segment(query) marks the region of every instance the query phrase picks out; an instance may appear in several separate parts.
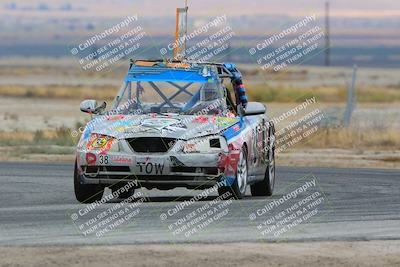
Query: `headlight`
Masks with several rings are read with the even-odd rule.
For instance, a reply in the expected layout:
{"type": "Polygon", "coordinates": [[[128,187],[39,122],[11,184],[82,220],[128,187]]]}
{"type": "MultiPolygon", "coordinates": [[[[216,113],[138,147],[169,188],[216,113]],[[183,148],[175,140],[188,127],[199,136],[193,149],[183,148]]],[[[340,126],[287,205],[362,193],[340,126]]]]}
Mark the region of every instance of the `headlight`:
{"type": "Polygon", "coordinates": [[[106,151],[117,152],[119,151],[119,147],[118,140],[112,137],[104,135],[96,134],[91,134],[91,135],[87,144],[87,149],[90,150],[99,150],[106,151]]]}
{"type": "Polygon", "coordinates": [[[189,140],[183,143],[183,146],[182,151],[185,153],[204,153],[223,150],[224,151],[228,151],[228,149],[226,141],[223,137],[219,136],[209,136],[211,137],[198,138],[189,140]]]}

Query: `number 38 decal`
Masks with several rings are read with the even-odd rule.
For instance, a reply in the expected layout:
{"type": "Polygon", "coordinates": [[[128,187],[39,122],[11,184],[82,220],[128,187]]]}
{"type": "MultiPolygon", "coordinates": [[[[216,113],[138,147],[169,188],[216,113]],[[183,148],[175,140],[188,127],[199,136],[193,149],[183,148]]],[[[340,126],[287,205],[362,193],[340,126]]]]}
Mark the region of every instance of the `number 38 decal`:
{"type": "Polygon", "coordinates": [[[107,155],[100,155],[99,158],[99,164],[109,164],[109,156],[107,155]]]}

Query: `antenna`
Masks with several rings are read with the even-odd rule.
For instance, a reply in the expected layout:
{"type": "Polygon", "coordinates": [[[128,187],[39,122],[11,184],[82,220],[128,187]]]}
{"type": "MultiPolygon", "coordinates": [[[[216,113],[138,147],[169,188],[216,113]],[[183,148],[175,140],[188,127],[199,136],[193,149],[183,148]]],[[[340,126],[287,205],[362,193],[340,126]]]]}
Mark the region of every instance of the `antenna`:
{"type": "Polygon", "coordinates": [[[329,1],[326,1],[325,4],[325,66],[330,66],[330,25],[329,10],[330,6],[329,5],[329,1]]]}

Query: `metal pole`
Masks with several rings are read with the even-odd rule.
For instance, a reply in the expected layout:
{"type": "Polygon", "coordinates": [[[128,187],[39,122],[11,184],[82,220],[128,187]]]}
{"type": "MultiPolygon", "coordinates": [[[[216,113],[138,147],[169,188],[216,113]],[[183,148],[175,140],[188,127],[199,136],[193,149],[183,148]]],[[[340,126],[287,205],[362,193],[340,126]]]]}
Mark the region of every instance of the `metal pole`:
{"type": "MultiPolygon", "coordinates": [[[[180,60],[186,56],[187,27],[187,16],[188,8],[186,4],[185,8],[177,8],[176,11],[176,27],[175,38],[174,59],[176,60],[180,60]]],[[[184,3],[187,4],[187,2],[184,3]]]]}
{"type": "Polygon", "coordinates": [[[347,127],[350,125],[351,118],[355,105],[355,87],[357,70],[357,66],[355,64],[353,67],[352,79],[351,83],[348,88],[347,101],[347,105],[344,114],[343,120],[343,124],[346,128],[347,127]]]}
{"type": "Polygon", "coordinates": [[[330,5],[329,7],[329,2],[328,0],[325,4],[325,66],[330,66],[330,24],[329,11],[330,5]]]}

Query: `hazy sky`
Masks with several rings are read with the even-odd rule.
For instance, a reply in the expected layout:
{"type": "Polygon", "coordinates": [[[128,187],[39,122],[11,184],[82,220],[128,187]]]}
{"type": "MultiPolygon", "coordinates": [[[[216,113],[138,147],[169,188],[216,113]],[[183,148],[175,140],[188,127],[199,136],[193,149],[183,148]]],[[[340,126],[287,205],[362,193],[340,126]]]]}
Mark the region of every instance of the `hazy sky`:
{"type": "MultiPolygon", "coordinates": [[[[170,16],[174,14],[176,7],[184,6],[184,0],[74,0],[0,0],[0,13],[18,13],[28,15],[41,15],[48,14],[48,12],[29,10],[40,5],[47,6],[54,12],[60,13],[64,16],[66,12],[62,12],[54,11],[62,6],[71,5],[74,11],[70,11],[69,16],[71,13],[92,16],[121,16],[134,13],[137,13],[143,16],[170,16]],[[10,6],[13,2],[17,7],[17,11],[12,11],[5,9],[5,6],[10,6]],[[25,8],[25,12],[20,10],[25,8]]],[[[267,15],[271,14],[280,15],[302,16],[306,14],[321,14],[323,11],[325,0],[220,0],[188,0],[191,16],[208,16],[217,15],[224,13],[231,16],[250,15],[267,15]]],[[[332,15],[347,16],[400,16],[400,0],[330,0],[332,15]]]]}

